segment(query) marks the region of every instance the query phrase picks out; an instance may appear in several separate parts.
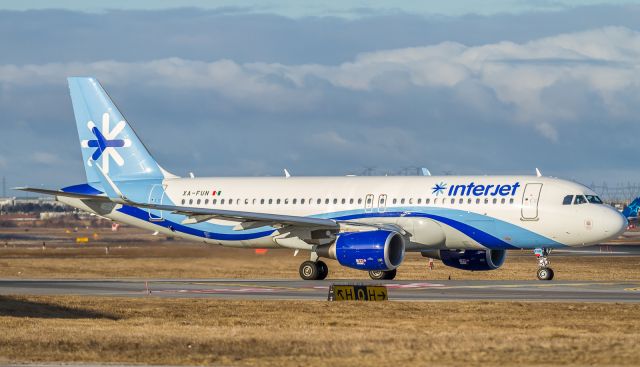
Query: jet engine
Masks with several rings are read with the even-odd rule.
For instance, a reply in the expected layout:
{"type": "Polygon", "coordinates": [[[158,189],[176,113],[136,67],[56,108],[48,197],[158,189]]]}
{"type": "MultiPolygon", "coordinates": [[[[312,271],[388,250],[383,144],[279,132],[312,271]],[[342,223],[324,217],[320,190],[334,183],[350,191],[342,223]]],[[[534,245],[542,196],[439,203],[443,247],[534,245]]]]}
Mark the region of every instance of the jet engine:
{"type": "Polygon", "coordinates": [[[438,258],[446,265],[452,267],[463,270],[476,271],[496,270],[503,265],[506,257],[506,250],[491,250],[442,250],[431,252],[423,252],[423,256],[438,258]]]}
{"type": "Polygon", "coordinates": [[[360,270],[379,270],[386,271],[395,269],[401,264],[404,258],[405,248],[405,241],[402,235],[394,231],[382,230],[377,230],[373,231],[343,233],[339,235],[334,243],[330,245],[318,247],[317,254],[322,257],[336,259],[341,265],[360,270]]]}

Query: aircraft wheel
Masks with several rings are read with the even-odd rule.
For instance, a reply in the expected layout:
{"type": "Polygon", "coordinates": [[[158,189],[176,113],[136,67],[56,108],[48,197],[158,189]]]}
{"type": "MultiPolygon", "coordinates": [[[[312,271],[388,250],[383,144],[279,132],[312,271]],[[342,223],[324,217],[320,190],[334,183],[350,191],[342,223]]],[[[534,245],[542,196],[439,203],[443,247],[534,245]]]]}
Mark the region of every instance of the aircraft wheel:
{"type": "Polygon", "coordinates": [[[318,266],[319,274],[317,280],[323,280],[328,276],[329,270],[327,264],[322,261],[317,261],[316,264],[317,268],[318,266]]]}
{"type": "Polygon", "coordinates": [[[301,265],[299,269],[299,274],[303,280],[315,280],[319,279],[319,275],[321,275],[319,267],[316,262],[310,261],[304,261],[301,265]]]}
{"type": "Polygon", "coordinates": [[[371,279],[378,280],[391,280],[395,278],[397,271],[398,270],[394,269],[388,271],[376,270],[369,271],[369,275],[371,279]]]}
{"type": "Polygon", "coordinates": [[[537,274],[537,278],[540,280],[552,280],[554,276],[554,271],[550,268],[543,267],[538,269],[537,274]]]}

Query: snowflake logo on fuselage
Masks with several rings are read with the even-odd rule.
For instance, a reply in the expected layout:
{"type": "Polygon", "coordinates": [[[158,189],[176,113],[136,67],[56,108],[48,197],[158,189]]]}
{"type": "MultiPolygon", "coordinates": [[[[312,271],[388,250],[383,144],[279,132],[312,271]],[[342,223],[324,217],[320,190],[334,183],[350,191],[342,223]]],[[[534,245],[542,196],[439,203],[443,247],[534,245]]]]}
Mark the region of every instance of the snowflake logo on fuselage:
{"type": "Polygon", "coordinates": [[[115,139],[123,130],[126,125],[124,120],[119,121],[114,128],[110,131],[110,114],[105,112],[102,116],[102,130],[98,129],[93,121],[87,121],[87,128],[93,133],[96,139],[80,141],[83,148],[96,148],[87,163],[91,167],[93,162],[98,160],[102,156],[102,169],[105,173],[109,173],[109,162],[111,157],[118,166],[123,166],[124,162],[123,158],[115,148],[130,147],[132,142],[128,139],[115,139]]]}
{"type": "Polygon", "coordinates": [[[436,195],[438,195],[443,194],[445,189],[447,188],[447,184],[443,182],[441,182],[437,184],[432,188],[432,193],[436,195]]]}

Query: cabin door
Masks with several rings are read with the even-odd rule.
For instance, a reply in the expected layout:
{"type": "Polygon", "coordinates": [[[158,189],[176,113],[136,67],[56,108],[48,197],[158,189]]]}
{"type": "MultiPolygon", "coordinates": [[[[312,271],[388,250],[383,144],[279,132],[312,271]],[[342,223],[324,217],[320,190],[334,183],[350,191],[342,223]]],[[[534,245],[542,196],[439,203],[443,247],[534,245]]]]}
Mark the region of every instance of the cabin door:
{"type": "MultiPolygon", "coordinates": [[[[148,199],[148,203],[154,205],[162,205],[163,199],[164,198],[166,185],[159,184],[155,184],[150,188],[148,199]]],[[[155,209],[148,208],[147,211],[149,215],[149,221],[163,221],[164,219],[163,214],[165,212],[155,209]]]]}
{"type": "Polygon", "coordinates": [[[523,220],[538,220],[538,205],[543,184],[539,183],[528,183],[525,188],[523,196],[522,203],[521,215],[523,220]]]}

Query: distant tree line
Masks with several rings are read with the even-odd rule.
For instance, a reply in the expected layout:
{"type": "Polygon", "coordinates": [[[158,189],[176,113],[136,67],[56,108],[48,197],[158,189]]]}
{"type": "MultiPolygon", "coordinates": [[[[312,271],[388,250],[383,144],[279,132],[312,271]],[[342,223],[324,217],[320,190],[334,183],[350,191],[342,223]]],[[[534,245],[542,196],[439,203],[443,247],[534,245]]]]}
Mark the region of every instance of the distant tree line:
{"type": "Polygon", "coordinates": [[[74,209],[68,206],[56,205],[49,203],[17,203],[14,205],[5,205],[0,207],[0,212],[5,213],[33,213],[38,214],[44,212],[74,212],[74,209]]]}

